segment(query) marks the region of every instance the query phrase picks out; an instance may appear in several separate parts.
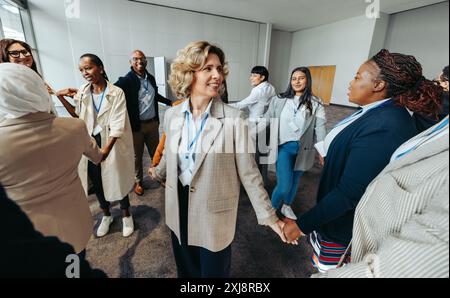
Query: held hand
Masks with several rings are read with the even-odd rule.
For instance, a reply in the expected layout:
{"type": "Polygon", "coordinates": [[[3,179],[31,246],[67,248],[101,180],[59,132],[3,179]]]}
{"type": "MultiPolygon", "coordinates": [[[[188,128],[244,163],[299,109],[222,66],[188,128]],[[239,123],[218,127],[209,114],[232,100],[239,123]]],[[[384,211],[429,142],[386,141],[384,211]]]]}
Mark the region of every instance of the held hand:
{"type": "Polygon", "coordinates": [[[325,163],[324,157],[322,157],[319,153],[319,161],[321,166],[323,167],[325,163]]]}
{"type": "Polygon", "coordinates": [[[78,91],[78,89],[72,88],[67,88],[62,90],[61,90],[57,92],[56,93],[57,96],[65,96],[73,98],[77,93],[78,91]]]}
{"type": "Polygon", "coordinates": [[[150,167],[148,171],[149,176],[153,179],[156,180],[160,180],[158,179],[157,179],[156,172],[156,168],[154,167],[150,167]]]}
{"type": "Polygon", "coordinates": [[[110,153],[110,151],[106,148],[101,148],[100,151],[101,151],[103,155],[102,162],[106,160],[110,153]]]}
{"type": "Polygon", "coordinates": [[[45,84],[46,87],[49,94],[51,95],[55,95],[55,91],[47,84],[45,84]]]}
{"type": "Polygon", "coordinates": [[[274,224],[270,225],[271,229],[276,233],[278,234],[282,241],[286,243],[287,242],[285,237],[283,233],[283,228],[285,224],[280,220],[279,220],[274,224]]]}
{"type": "Polygon", "coordinates": [[[303,234],[295,221],[284,217],[283,221],[285,224],[283,230],[283,232],[288,242],[289,242],[293,244],[298,245],[298,240],[303,234]]]}

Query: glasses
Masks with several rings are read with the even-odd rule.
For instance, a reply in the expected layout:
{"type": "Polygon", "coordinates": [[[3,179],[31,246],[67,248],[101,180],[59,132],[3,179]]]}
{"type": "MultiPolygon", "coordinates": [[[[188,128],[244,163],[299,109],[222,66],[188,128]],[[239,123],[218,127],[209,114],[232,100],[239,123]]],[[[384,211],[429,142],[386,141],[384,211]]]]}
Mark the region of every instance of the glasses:
{"type": "Polygon", "coordinates": [[[24,55],[22,56],[27,57],[31,56],[31,54],[28,50],[24,49],[25,50],[18,50],[12,51],[8,51],[8,55],[12,57],[13,58],[20,58],[20,55],[24,55]]]}
{"type": "Polygon", "coordinates": [[[145,58],[140,58],[134,57],[132,58],[133,62],[141,61],[142,62],[147,62],[147,59],[145,58]]]}

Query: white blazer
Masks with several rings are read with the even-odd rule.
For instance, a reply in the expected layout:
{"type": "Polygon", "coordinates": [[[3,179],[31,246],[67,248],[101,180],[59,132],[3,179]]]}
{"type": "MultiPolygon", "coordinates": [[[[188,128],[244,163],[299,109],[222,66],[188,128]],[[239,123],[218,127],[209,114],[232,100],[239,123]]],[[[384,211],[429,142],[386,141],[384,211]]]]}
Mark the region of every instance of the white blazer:
{"type": "MultiPolygon", "coordinates": [[[[132,190],[134,183],[134,152],[132,132],[128,116],[124,92],[119,88],[108,82],[107,84],[108,92],[102,105],[97,117],[97,125],[101,126],[101,147],[105,147],[110,137],[117,137],[118,139],[106,160],[101,165],[102,180],[106,201],[117,201],[122,199],[132,190]]],[[[95,128],[92,120],[95,115],[90,88],[91,84],[89,83],[82,86],[77,94],[74,98],[76,106],[76,114],[87,123],[88,132],[91,136],[95,128]]],[[[79,166],[79,174],[84,189],[87,193],[88,178],[87,173],[88,162],[87,158],[83,157],[79,166]]]]}

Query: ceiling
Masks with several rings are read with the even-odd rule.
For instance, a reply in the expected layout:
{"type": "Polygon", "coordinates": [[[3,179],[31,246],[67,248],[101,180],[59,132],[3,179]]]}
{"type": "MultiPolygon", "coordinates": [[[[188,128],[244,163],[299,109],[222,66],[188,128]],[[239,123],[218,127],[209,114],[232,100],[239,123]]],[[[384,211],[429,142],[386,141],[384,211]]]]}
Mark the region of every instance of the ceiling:
{"type": "Polygon", "coordinates": [[[264,23],[272,23],[274,28],[291,32],[326,24],[349,18],[364,15],[368,6],[375,1],[379,1],[381,12],[390,14],[421,7],[445,1],[439,0],[140,0],[139,2],[145,2],[165,6],[229,17],[264,23]]]}

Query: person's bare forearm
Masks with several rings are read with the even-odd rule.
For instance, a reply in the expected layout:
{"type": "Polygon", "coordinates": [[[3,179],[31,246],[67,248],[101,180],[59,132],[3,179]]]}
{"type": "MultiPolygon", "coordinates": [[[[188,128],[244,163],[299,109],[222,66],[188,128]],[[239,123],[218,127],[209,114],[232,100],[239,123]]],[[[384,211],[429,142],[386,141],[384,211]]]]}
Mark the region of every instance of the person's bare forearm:
{"type": "Polygon", "coordinates": [[[104,156],[103,155],[103,160],[104,160],[108,157],[118,138],[114,137],[113,137],[109,139],[107,145],[102,148],[101,150],[104,156]]]}
{"type": "Polygon", "coordinates": [[[70,104],[62,95],[58,95],[57,97],[63,105],[67,111],[72,117],[77,118],[78,118],[78,116],[75,112],[75,107],[70,104]]]}

